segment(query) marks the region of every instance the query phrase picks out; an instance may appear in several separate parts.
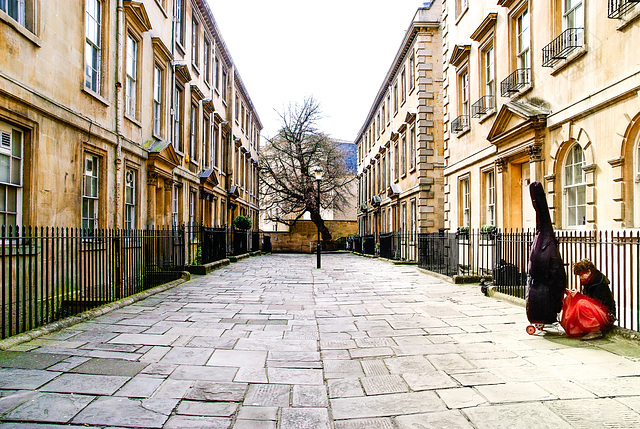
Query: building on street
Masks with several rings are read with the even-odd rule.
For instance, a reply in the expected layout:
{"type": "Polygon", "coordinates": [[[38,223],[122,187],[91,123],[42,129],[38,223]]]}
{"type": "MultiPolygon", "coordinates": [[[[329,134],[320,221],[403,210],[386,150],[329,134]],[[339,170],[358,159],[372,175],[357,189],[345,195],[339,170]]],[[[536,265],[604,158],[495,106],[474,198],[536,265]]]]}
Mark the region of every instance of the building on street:
{"type": "Polygon", "coordinates": [[[262,125],[206,0],[130,0],[44,1],[0,1],[0,118],[2,178],[0,182],[0,222],[7,225],[49,225],[89,228],[121,228],[168,227],[179,224],[229,225],[236,214],[248,215],[258,226],[258,148],[262,125]]]}
{"type": "Polygon", "coordinates": [[[357,136],[359,190],[358,195],[358,232],[362,235],[373,235],[376,241],[381,233],[399,233],[436,232],[444,226],[443,152],[442,129],[442,65],[440,52],[442,44],[441,18],[442,12],[440,1],[432,1],[418,9],[410,24],[362,126],[357,136]]]}
{"type": "Polygon", "coordinates": [[[640,183],[638,179],[640,162],[640,69],[635,44],[640,36],[640,2],[627,0],[601,2],[578,0],[543,2],[518,0],[480,1],[446,0],[444,4],[442,61],[446,78],[444,86],[445,170],[445,228],[455,231],[459,227],[480,228],[485,225],[522,229],[535,227],[535,215],[529,195],[528,185],[535,180],[543,183],[556,230],[584,230],[634,228],[640,227],[640,183]]]}

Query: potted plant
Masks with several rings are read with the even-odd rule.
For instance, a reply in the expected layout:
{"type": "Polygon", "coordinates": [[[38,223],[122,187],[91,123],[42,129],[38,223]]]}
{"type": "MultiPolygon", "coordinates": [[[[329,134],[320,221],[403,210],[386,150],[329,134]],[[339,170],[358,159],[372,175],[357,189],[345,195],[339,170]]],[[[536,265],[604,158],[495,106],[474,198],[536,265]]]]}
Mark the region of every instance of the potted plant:
{"type": "Polygon", "coordinates": [[[459,239],[468,239],[469,235],[469,227],[467,226],[461,226],[457,228],[456,237],[459,239]]]}
{"type": "Polygon", "coordinates": [[[233,221],[233,224],[236,229],[243,230],[248,230],[252,227],[252,222],[250,218],[246,216],[242,215],[238,215],[233,221]]]}
{"type": "Polygon", "coordinates": [[[481,235],[485,238],[491,240],[495,239],[495,238],[497,231],[497,227],[494,225],[486,224],[481,226],[481,235]]]}

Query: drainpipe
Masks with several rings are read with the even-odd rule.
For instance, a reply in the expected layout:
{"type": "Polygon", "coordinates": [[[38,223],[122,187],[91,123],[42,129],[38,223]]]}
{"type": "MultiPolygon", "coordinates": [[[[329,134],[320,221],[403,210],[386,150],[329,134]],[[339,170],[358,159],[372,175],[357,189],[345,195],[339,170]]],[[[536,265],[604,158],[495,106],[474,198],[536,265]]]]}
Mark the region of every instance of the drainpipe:
{"type": "Polygon", "coordinates": [[[122,60],[124,57],[124,17],[123,0],[119,0],[117,8],[116,31],[116,46],[117,46],[115,87],[116,94],[115,98],[116,114],[115,121],[116,133],[115,162],[114,205],[114,228],[122,228],[122,218],[120,209],[122,205],[121,199],[122,195],[121,185],[122,181],[122,166],[123,162],[122,155],[122,125],[124,104],[122,98],[123,98],[122,83],[120,79],[122,76],[122,60]]]}

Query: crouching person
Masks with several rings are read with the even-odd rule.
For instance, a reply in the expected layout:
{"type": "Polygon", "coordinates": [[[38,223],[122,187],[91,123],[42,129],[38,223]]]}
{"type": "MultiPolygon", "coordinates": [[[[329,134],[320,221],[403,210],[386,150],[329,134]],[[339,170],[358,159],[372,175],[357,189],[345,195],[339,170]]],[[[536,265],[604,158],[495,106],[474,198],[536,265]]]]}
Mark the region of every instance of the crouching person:
{"type": "Polygon", "coordinates": [[[616,318],[615,302],[606,276],[598,270],[590,260],[584,259],[573,265],[573,272],[580,277],[581,291],[568,289],[564,298],[561,324],[568,336],[575,337],[580,337],[584,340],[599,338],[611,328],[616,318]]]}

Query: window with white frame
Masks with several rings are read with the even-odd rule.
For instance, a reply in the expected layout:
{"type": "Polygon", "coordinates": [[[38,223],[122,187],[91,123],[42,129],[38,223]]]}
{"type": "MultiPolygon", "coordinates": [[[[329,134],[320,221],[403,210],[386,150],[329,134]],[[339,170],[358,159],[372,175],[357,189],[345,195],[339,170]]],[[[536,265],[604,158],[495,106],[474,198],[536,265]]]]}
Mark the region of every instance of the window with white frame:
{"type": "Polygon", "coordinates": [[[184,89],[176,85],[174,99],[174,114],[173,145],[175,150],[179,152],[183,152],[182,130],[183,126],[184,98],[184,89]]]}
{"type": "Polygon", "coordinates": [[[417,230],[417,210],[416,199],[412,199],[411,201],[411,205],[410,210],[411,216],[410,233],[415,233],[417,230]]]}
{"type": "MultiPolygon", "coordinates": [[[[87,0],[86,4],[85,43],[85,87],[96,93],[100,94],[102,43],[102,2],[99,0],[87,0]]],[[[1,3],[6,0],[0,0],[1,3]]]]}
{"type": "Polygon", "coordinates": [[[574,28],[572,29],[584,28],[584,15],[583,0],[563,0],[563,30],[574,28]]]}
{"type": "Polygon", "coordinates": [[[178,43],[184,46],[184,0],[175,0],[175,13],[174,17],[175,27],[175,31],[176,39],[178,43]]]}
{"type": "Polygon", "coordinates": [[[154,68],[153,97],[153,133],[159,136],[162,134],[162,106],[163,70],[156,65],[154,68]]]}
{"type": "Polygon", "coordinates": [[[192,50],[191,54],[192,58],[192,63],[195,67],[199,67],[199,23],[193,18],[192,25],[192,50]]]}
{"type": "Polygon", "coordinates": [[[460,222],[461,222],[460,226],[469,227],[471,222],[471,212],[470,189],[470,180],[468,176],[460,180],[460,189],[459,187],[460,197],[459,199],[460,203],[460,213],[461,217],[460,222]]]}
{"type": "Polygon", "coordinates": [[[175,227],[179,225],[179,198],[180,190],[178,186],[174,184],[172,190],[172,205],[171,203],[172,212],[171,216],[172,220],[172,226],[175,227]]]}
{"type": "Polygon", "coordinates": [[[410,135],[409,133],[410,138],[409,149],[409,164],[410,170],[413,170],[416,166],[416,127],[412,126],[410,130],[410,135]]]}
{"type": "Polygon", "coordinates": [[[198,105],[193,102],[191,106],[190,125],[190,148],[189,148],[191,160],[194,162],[197,160],[197,132],[198,110],[198,105]]]}
{"type": "Polygon", "coordinates": [[[138,41],[129,33],[127,34],[126,57],[126,100],[125,104],[126,108],[126,113],[132,117],[136,117],[137,110],[138,70],[138,41]]]}
{"type": "MultiPolygon", "coordinates": [[[[459,115],[461,115],[468,118],[470,110],[469,85],[469,73],[467,67],[458,74],[458,83],[459,115]]],[[[463,128],[468,128],[468,119],[464,121],[463,128]]]]}
{"type": "Polygon", "coordinates": [[[415,86],[415,53],[413,50],[409,58],[409,64],[408,69],[409,67],[409,91],[413,90],[415,86]]]}
{"type": "Polygon", "coordinates": [[[395,181],[399,181],[400,163],[400,155],[399,146],[397,142],[394,145],[394,173],[395,181]]]}
{"type": "Polygon", "coordinates": [[[456,11],[456,17],[460,16],[463,13],[468,9],[468,0],[457,0],[455,1],[456,11]]]}
{"type": "Polygon", "coordinates": [[[196,207],[197,195],[195,191],[194,190],[190,190],[189,195],[189,225],[192,226],[196,224],[196,207]]]}
{"type": "Polygon", "coordinates": [[[394,85],[393,90],[393,108],[394,114],[396,114],[398,110],[398,85],[397,81],[394,85]]]}
{"type": "Polygon", "coordinates": [[[128,230],[132,230],[136,228],[136,223],[135,219],[136,213],[136,172],[132,169],[127,169],[125,175],[124,211],[124,228],[128,230]]]}
{"type": "MultiPolygon", "coordinates": [[[[484,86],[484,95],[492,97],[492,101],[496,92],[495,71],[495,56],[493,44],[490,44],[483,49],[482,54],[482,62],[484,86]]],[[[495,107],[495,103],[490,106],[484,106],[487,107],[495,107]]]]}
{"type": "Polygon", "coordinates": [[[203,146],[204,146],[202,151],[203,155],[203,164],[206,169],[211,167],[212,158],[211,147],[212,149],[211,140],[211,135],[210,128],[211,128],[209,115],[203,115],[203,146]]]}
{"type": "Polygon", "coordinates": [[[0,122],[0,225],[14,226],[22,225],[23,174],[23,165],[24,133],[20,130],[7,124],[0,122]]]}
{"type": "Polygon", "coordinates": [[[529,11],[528,8],[522,11],[515,19],[516,41],[516,63],[518,69],[526,69],[531,67],[530,54],[530,20],[529,11]]]}
{"type": "Polygon", "coordinates": [[[401,73],[401,78],[400,82],[401,86],[401,100],[403,103],[406,99],[407,92],[406,77],[406,70],[404,67],[401,73]]]}
{"type": "Polygon", "coordinates": [[[584,154],[580,145],[576,144],[569,150],[565,163],[564,170],[564,189],[566,210],[565,215],[567,226],[572,227],[581,226],[586,224],[586,175],[583,168],[585,164],[584,154]]]}
{"type": "Polygon", "coordinates": [[[484,172],[484,193],[485,211],[485,215],[484,224],[491,225],[496,225],[496,201],[495,178],[495,174],[494,170],[489,170],[484,172]]]}
{"type": "Polygon", "coordinates": [[[213,70],[214,76],[213,80],[214,88],[218,90],[219,90],[220,76],[220,63],[216,53],[214,51],[213,56],[213,70]]]}
{"type": "Polygon", "coordinates": [[[98,228],[99,190],[99,158],[91,154],[85,154],[84,159],[83,182],[82,205],[82,228],[89,231],[94,230],[98,228]]]}
{"type": "Polygon", "coordinates": [[[211,60],[210,62],[211,54],[211,45],[209,41],[210,40],[205,39],[204,44],[204,50],[203,54],[204,56],[203,63],[204,61],[204,76],[205,82],[209,83],[210,81],[211,67],[211,60]]]}
{"type": "Polygon", "coordinates": [[[402,154],[401,152],[402,164],[402,175],[406,175],[407,173],[407,141],[406,134],[402,134],[401,144],[401,148],[402,154]]]}

